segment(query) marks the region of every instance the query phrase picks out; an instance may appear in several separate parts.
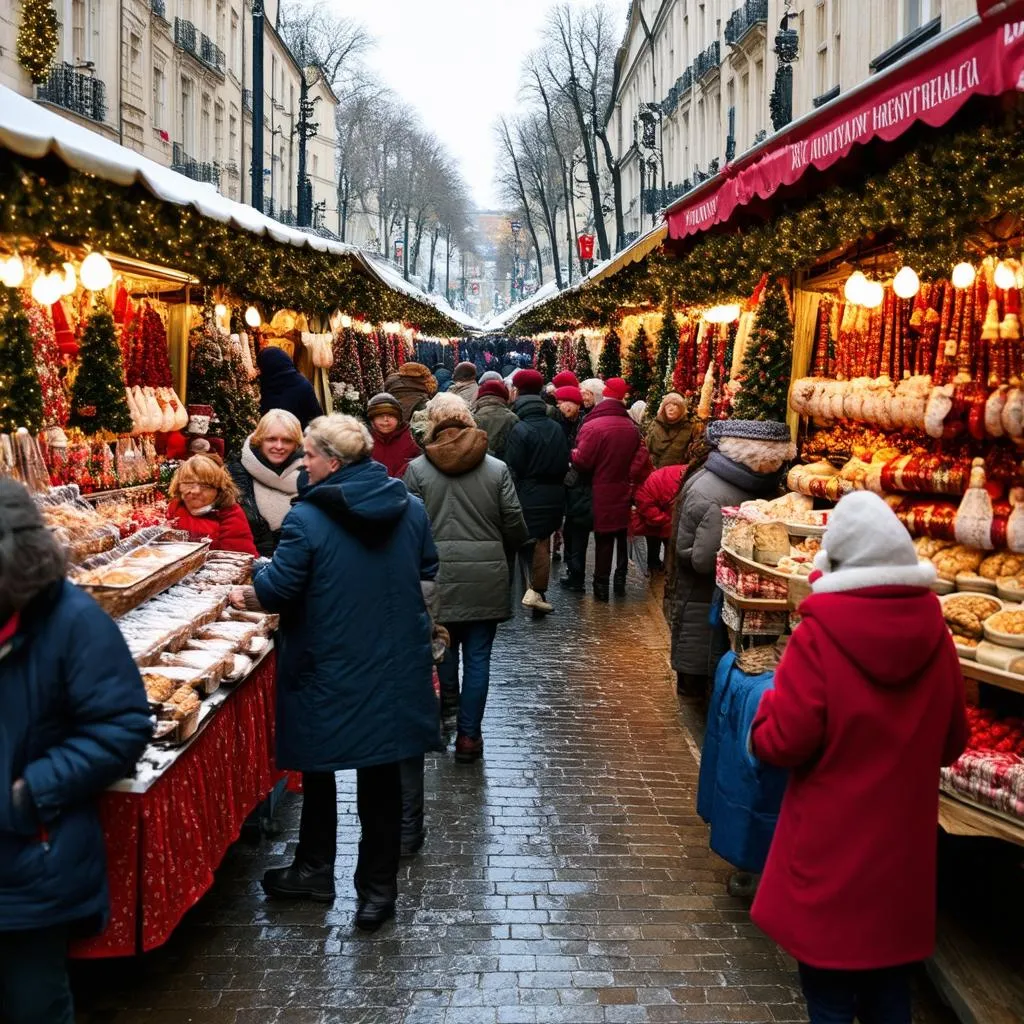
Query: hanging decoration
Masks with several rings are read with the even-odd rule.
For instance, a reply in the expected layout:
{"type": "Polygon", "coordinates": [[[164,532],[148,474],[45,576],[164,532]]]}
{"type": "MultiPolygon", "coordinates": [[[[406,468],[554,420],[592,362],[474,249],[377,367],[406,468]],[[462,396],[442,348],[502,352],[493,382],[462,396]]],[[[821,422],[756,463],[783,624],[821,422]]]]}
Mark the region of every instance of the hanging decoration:
{"type": "Polygon", "coordinates": [[[784,421],[786,416],[793,341],[793,327],[784,286],[776,280],[769,283],[755,321],[752,339],[743,363],[740,383],[741,388],[733,403],[734,415],[739,419],[784,421]]]}
{"type": "Polygon", "coordinates": [[[66,425],[69,416],[68,397],[60,374],[61,358],[58,348],[52,317],[49,309],[30,302],[26,308],[33,345],[36,368],[42,394],[44,427],[62,427],[66,425]]]}
{"type": "Polygon", "coordinates": [[[13,289],[0,293],[0,432],[13,433],[20,428],[25,428],[36,434],[43,427],[44,416],[43,396],[36,367],[29,320],[18,291],[13,289]]]}
{"type": "Polygon", "coordinates": [[[80,365],[72,387],[70,426],[77,427],[89,434],[126,434],[132,431],[132,420],[125,392],[125,383],[121,352],[112,315],[105,301],[99,297],[82,336],[80,350],[80,365]]]}
{"type": "Polygon", "coordinates": [[[558,349],[555,342],[552,338],[547,338],[541,342],[537,357],[538,368],[546,382],[550,383],[558,371],[557,363],[558,357],[558,349]]]}

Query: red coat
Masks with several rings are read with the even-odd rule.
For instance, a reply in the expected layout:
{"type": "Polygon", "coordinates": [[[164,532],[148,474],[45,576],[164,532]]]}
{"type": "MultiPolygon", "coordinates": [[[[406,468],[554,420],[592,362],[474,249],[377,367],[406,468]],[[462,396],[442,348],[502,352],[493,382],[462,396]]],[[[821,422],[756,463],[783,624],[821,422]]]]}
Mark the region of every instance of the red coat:
{"type": "Polygon", "coordinates": [[[939,766],[951,764],[963,751],[967,740],[963,681],[956,653],[935,595],[918,587],[877,587],[811,595],[801,606],[802,618],[777,669],[774,690],[765,692],[751,730],[752,751],[763,762],[793,769],[752,913],[754,922],[794,957],[817,968],[870,969],[919,961],[932,954],[935,938],[939,766]]]}
{"type": "Polygon", "coordinates": [[[386,467],[389,476],[397,478],[403,477],[409,462],[421,455],[422,451],[413,438],[408,424],[402,424],[388,436],[371,429],[373,440],[372,458],[386,467]]]}
{"type": "Polygon", "coordinates": [[[623,405],[614,400],[605,400],[598,403],[588,414],[579,431],[576,448],[572,454],[572,465],[579,470],[592,475],[594,533],[613,533],[629,528],[631,500],[636,486],[642,482],[651,466],[647,449],[638,428],[623,405]]]}
{"type": "Polygon", "coordinates": [[[669,465],[651,473],[643,484],[637,489],[634,500],[635,506],[631,523],[631,532],[635,535],[641,535],[666,540],[670,539],[674,503],[686,470],[686,465],[669,465]]]}
{"type": "Polygon", "coordinates": [[[179,498],[169,504],[168,518],[177,528],[198,536],[212,538],[211,550],[235,551],[258,556],[248,521],[241,506],[237,503],[214,511],[204,516],[194,516],[179,498]]]}

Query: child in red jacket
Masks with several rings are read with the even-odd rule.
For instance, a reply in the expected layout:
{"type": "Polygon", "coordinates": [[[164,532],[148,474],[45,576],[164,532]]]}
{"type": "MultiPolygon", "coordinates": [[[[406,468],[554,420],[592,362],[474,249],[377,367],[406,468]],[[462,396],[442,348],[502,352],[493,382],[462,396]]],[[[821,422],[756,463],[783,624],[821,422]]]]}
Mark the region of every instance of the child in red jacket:
{"type": "Polygon", "coordinates": [[[778,667],[773,690],[765,692],[751,730],[751,750],[760,760],[792,771],[752,914],[755,923],[797,959],[811,1023],[852,1024],[854,1018],[886,1024],[911,1024],[910,966],[932,954],[935,939],[938,794],[939,769],[961,755],[967,740],[964,689],[958,658],[937,598],[928,588],[936,574],[932,564],[919,561],[908,533],[881,497],[860,491],[842,499],[832,515],[811,577],[813,594],[800,605],[801,620],[778,667]]]}
{"type": "Polygon", "coordinates": [[[180,466],[171,483],[168,517],[176,528],[197,536],[211,537],[211,550],[237,551],[257,556],[257,551],[249,524],[242,508],[237,501],[237,488],[218,456],[209,453],[194,456],[180,466]]]}
{"type": "Polygon", "coordinates": [[[686,473],[686,466],[677,464],[664,467],[652,472],[636,491],[630,529],[633,536],[645,536],[647,544],[647,568],[649,574],[662,571],[664,567],[661,553],[662,546],[670,540],[674,504],[686,473]]]}

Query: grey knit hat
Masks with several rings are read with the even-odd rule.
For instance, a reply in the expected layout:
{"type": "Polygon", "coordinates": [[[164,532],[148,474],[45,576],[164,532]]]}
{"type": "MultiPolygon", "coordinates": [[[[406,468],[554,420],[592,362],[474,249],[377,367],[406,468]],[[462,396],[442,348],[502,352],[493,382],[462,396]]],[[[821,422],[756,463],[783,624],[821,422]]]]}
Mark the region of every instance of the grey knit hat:
{"type": "Polygon", "coordinates": [[[791,433],[787,424],[773,421],[749,420],[733,420],[716,420],[708,425],[706,432],[707,441],[713,447],[717,447],[723,438],[734,438],[770,442],[791,442],[791,433]]]}
{"type": "Polygon", "coordinates": [[[385,413],[391,413],[397,416],[400,423],[404,422],[402,406],[394,396],[387,392],[381,392],[369,400],[367,407],[367,420],[371,421],[377,415],[385,413]]]}
{"type": "Polygon", "coordinates": [[[489,381],[494,381],[503,382],[502,375],[496,371],[490,370],[481,375],[478,383],[482,385],[489,381]]]}

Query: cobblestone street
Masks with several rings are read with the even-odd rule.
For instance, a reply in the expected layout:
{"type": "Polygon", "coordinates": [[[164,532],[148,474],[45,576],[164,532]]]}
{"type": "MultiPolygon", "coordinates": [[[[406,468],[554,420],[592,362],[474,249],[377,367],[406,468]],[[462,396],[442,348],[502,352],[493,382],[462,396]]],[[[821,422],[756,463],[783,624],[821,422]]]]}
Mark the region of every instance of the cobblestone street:
{"type": "MultiPolygon", "coordinates": [[[[210,895],[189,915],[168,946],[136,964],[89,964],[76,971],[80,1021],[144,1024],[504,1024],[616,1022],[805,1021],[792,964],[748,922],[748,904],[724,893],[729,868],[708,851],[705,826],[695,814],[696,748],[683,727],[665,655],[665,630],[640,581],[631,579],[629,596],[604,606],[551,589],[557,614],[533,623],[522,614],[500,629],[485,728],[486,760],[477,766],[456,766],[449,753],[428,761],[428,840],[418,858],[403,862],[397,922],[368,937],[354,931],[350,877],[355,857],[354,779],[342,776],[342,830],[338,864],[339,897],[335,906],[267,904],[258,883],[264,868],[284,861],[294,850],[299,801],[289,796],[284,808],[287,834],[275,843],[233,847],[210,895]]],[[[945,1014],[925,1008],[921,1021],[947,1021],[945,1014]]]]}

